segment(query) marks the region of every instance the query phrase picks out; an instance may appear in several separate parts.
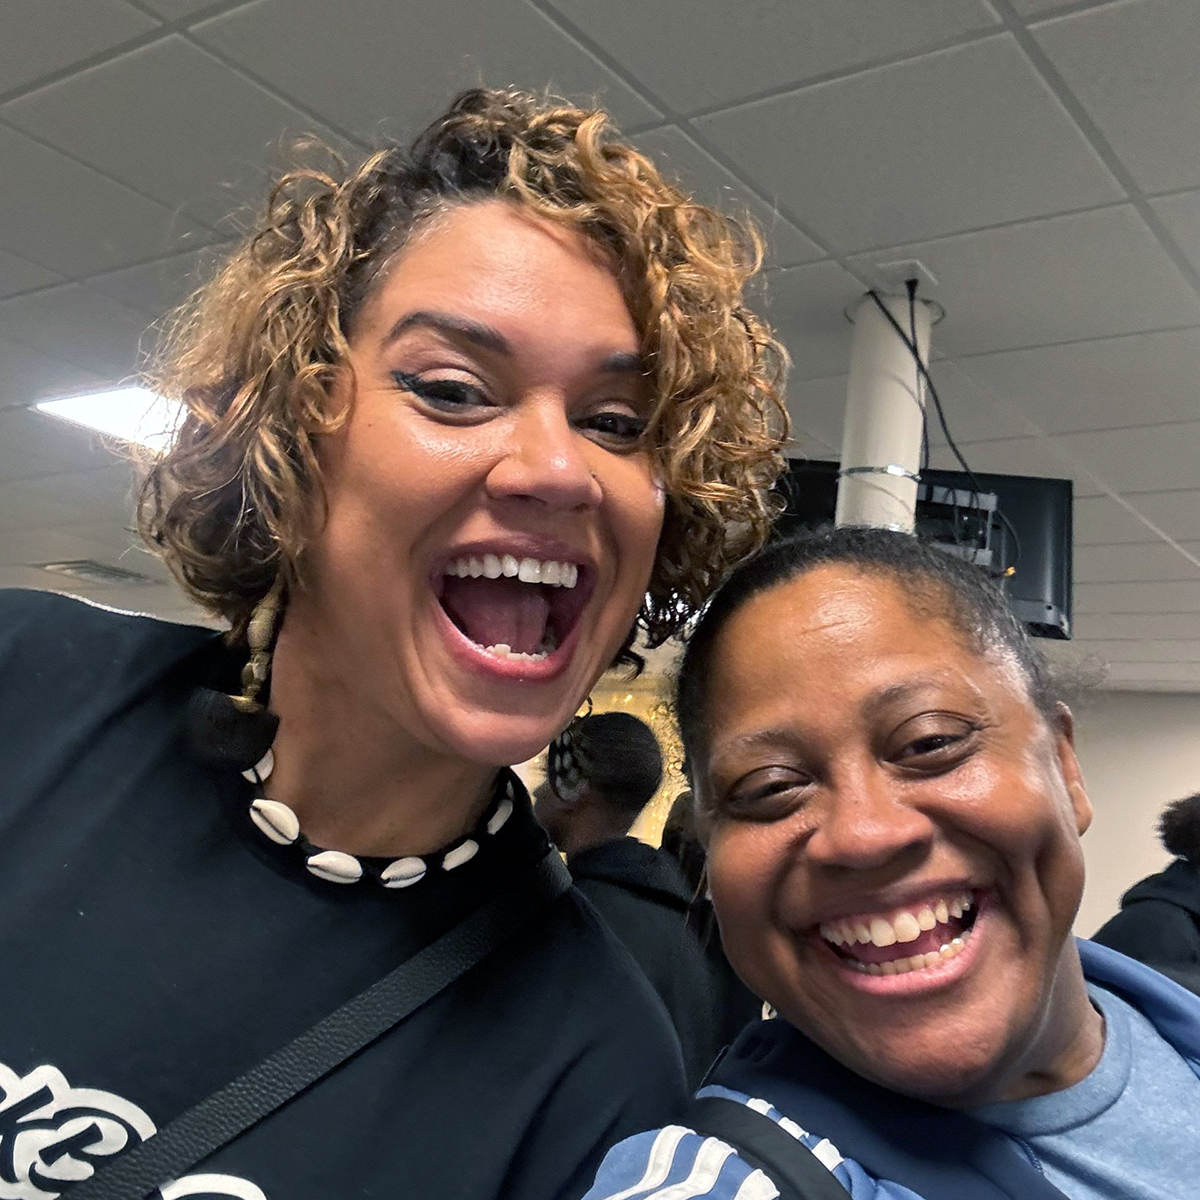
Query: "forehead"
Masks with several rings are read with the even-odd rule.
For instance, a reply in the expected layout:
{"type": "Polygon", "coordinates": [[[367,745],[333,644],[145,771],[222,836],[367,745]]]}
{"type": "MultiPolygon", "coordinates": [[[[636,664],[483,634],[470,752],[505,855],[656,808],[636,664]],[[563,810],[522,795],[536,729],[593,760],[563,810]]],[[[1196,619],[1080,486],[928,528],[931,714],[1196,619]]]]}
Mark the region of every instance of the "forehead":
{"type": "Polygon", "coordinates": [[[753,721],[765,710],[781,709],[829,722],[857,710],[867,701],[915,681],[995,698],[1028,703],[1019,668],[1002,654],[979,653],[948,620],[911,601],[899,580],[843,567],[818,567],[751,598],[731,617],[714,642],[710,674],[708,724],[753,721]]]}
{"type": "Polygon", "coordinates": [[[357,322],[360,333],[383,335],[397,316],[413,308],[436,307],[485,323],[514,341],[536,329],[549,338],[569,341],[589,335],[634,351],[638,346],[637,330],[616,276],[598,245],[577,231],[501,199],[455,206],[430,218],[385,266],[367,298],[357,322]]]}

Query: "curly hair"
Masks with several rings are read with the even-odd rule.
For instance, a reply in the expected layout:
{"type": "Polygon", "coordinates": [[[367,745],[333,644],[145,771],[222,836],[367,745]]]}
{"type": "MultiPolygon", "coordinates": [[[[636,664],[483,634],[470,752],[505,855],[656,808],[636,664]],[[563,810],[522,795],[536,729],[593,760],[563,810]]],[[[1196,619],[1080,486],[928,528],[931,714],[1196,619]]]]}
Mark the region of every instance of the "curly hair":
{"type": "MultiPolygon", "coordinates": [[[[380,271],[424,222],[450,207],[501,198],[575,229],[606,251],[635,322],[655,392],[646,438],[662,474],[667,501],[662,538],[638,622],[652,647],[682,629],[732,567],[763,543],[774,511],[769,489],[782,468],[781,445],[789,424],[781,391],[787,353],[743,302],[744,284],[761,266],[763,242],[753,226],[700,205],[670,183],[646,157],[620,139],[604,114],[510,90],[475,89],[462,94],[411,146],[380,149],[357,167],[301,167],[281,176],[270,195],[264,219],[172,320],[144,378],[158,394],[183,401],[185,414],[172,447],[150,464],[139,496],[138,525],[194,600],[231,623],[230,638],[242,638],[251,612],[279,574],[294,584],[303,550],[319,526],[325,504],[315,446],[345,418],[330,403],[331,383],[348,362],[348,331],[380,271]]],[[[636,626],[619,657],[637,664],[629,650],[636,626]]]]}
{"type": "Polygon", "coordinates": [[[1200,868],[1200,792],[1175,801],[1167,805],[1160,817],[1158,829],[1163,844],[1169,853],[1200,868]]]}

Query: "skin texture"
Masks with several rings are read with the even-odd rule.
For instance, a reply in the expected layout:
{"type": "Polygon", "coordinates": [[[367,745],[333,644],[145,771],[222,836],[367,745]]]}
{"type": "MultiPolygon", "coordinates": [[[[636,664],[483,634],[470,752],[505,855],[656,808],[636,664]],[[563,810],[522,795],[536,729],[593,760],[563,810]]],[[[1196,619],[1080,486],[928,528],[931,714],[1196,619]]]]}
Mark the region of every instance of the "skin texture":
{"type": "Polygon", "coordinates": [[[1070,928],[1082,893],[1083,867],[1079,838],[1092,816],[1073,748],[1071,717],[1064,708],[1053,726],[1033,707],[1018,669],[1000,654],[981,656],[943,619],[913,610],[895,580],[826,565],[754,597],[730,618],[715,644],[698,785],[701,809],[712,813],[707,862],[726,952],[741,976],[788,1020],[855,1072],[896,1091],[954,1107],[1042,1094],[1070,1086],[1091,1071],[1103,1048],[1103,1022],[1088,1000],[1070,928]],[[905,907],[929,893],[980,889],[974,948],[948,977],[898,989],[892,980],[866,980],[843,965],[817,930],[818,923],[905,907]]]}
{"type": "Polygon", "coordinates": [[[388,265],[350,330],[351,367],[335,400],[349,406],[349,417],[323,448],[328,515],[302,565],[303,585],[289,603],[275,656],[271,702],[282,717],[270,790],[295,808],[310,839],[354,853],[423,853],[469,829],[485,801],[497,766],[530,758],[565,726],[632,626],[649,577],[662,524],[663,498],[650,453],[629,433],[650,406],[650,388],[637,360],[639,336],[612,271],[584,238],[505,203],[493,201],[452,210],[435,219],[388,265]],[[581,635],[565,667],[550,679],[502,677],[456,656],[435,591],[446,559],[481,542],[523,545],[531,557],[589,562],[592,591],[580,619],[581,635]],[[485,327],[506,344],[503,349],[455,329],[433,328],[418,312],[485,327]]]}

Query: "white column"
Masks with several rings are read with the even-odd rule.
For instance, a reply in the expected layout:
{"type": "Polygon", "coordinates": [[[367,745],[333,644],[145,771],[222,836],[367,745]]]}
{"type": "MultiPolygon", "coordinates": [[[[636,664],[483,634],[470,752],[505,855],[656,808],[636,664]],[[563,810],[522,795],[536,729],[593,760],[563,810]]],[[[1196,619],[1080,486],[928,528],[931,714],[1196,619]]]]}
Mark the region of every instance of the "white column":
{"type": "MultiPolygon", "coordinates": [[[[864,296],[853,312],[854,332],[851,352],[835,524],[883,527],[913,532],[924,417],[923,400],[926,389],[921,385],[913,355],[871,297],[864,296]]],[[[916,343],[924,362],[928,363],[932,317],[930,306],[919,299],[915,306],[916,343]]],[[[911,338],[908,296],[881,296],[883,302],[906,334],[911,338]]]]}

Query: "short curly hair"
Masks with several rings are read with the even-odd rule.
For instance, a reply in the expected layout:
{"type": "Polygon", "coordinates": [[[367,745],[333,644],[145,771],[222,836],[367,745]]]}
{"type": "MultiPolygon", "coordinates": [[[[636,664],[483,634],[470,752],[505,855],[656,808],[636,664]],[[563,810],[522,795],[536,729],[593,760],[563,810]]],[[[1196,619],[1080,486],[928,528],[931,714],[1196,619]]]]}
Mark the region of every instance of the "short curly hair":
{"type": "Polygon", "coordinates": [[[655,402],[646,434],[663,476],[667,505],[659,550],[638,622],[652,647],[682,629],[732,567],[763,543],[774,511],[770,488],[782,468],[781,449],[788,427],[782,389],[787,353],[743,300],[744,285],[761,267],[762,241],[754,226],[695,203],[615,131],[604,113],[512,90],[473,89],[464,93],[408,147],[393,145],[375,152],[358,167],[298,168],[283,175],[271,192],[264,219],[174,318],[144,375],[151,390],[184,403],[185,414],[172,447],[150,463],[139,496],[138,525],[194,600],[229,622],[233,640],[243,637],[250,614],[280,573],[290,583],[323,512],[324,496],[315,446],[342,419],[329,402],[331,384],[348,359],[348,330],[382,268],[424,222],[450,207],[501,198],[577,230],[606,252],[629,306],[655,387],[655,402]]]}

